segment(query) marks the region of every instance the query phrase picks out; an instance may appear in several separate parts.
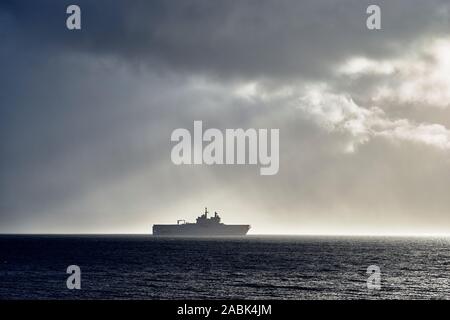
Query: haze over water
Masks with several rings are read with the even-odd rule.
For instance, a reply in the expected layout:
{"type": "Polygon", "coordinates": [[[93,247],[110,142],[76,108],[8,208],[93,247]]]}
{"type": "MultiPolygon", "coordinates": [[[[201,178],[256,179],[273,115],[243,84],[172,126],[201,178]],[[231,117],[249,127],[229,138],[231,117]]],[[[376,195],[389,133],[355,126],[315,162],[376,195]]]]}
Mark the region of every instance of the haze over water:
{"type": "Polygon", "coordinates": [[[450,295],[450,239],[438,238],[349,237],[271,236],[249,236],[242,238],[196,239],[154,238],[148,235],[94,236],[5,236],[0,236],[0,298],[5,299],[183,299],[239,299],[347,299],[351,298],[364,299],[380,298],[385,299],[412,299],[433,298],[448,299],[450,295]],[[67,290],[66,285],[66,268],[73,264],[81,267],[81,290],[67,290]],[[378,265],[381,270],[381,290],[367,290],[368,265],[378,265]]]}

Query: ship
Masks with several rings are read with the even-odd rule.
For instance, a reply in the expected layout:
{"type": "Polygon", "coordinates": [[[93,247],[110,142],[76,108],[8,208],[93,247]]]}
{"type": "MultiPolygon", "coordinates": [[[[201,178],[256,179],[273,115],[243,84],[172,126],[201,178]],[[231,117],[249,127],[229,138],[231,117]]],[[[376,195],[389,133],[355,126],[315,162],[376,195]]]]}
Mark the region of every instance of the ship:
{"type": "Polygon", "coordinates": [[[228,225],[221,222],[221,218],[217,212],[214,212],[214,216],[208,218],[208,211],[205,207],[205,212],[197,218],[195,223],[190,223],[183,220],[177,220],[177,224],[157,224],[153,225],[153,236],[176,236],[199,237],[208,236],[206,237],[217,236],[245,236],[251,227],[250,225],[228,225]]]}

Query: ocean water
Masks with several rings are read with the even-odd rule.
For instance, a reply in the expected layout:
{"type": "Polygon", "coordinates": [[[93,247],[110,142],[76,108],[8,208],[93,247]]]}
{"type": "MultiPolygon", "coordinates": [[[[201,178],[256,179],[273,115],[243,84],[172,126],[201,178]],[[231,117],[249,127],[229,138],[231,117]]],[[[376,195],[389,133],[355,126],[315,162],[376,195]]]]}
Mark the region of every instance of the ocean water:
{"type": "Polygon", "coordinates": [[[0,236],[0,299],[7,299],[431,299],[450,299],[450,239],[428,238],[334,237],[276,237],[250,236],[241,238],[198,239],[154,238],[150,236],[0,236]],[[78,265],[81,269],[81,290],[70,290],[66,288],[67,270],[68,265],[78,265]],[[366,268],[371,265],[378,265],[381,271],[381,290],[368,290],[366,268]]]}

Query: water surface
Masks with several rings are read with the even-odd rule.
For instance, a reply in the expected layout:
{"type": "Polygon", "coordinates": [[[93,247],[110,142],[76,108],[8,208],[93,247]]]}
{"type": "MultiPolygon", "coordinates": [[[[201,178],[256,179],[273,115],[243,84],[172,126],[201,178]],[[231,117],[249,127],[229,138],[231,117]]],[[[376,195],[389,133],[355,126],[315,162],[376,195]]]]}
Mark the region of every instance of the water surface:
{"type": "Polygon", "coordinates": [[[146,235],[70,236],[22,236],[2,235],[0,239],[0,298],[5,299],[336,299],[425,299],[450,299],[450,239],[427,238],[354,237],[250,236],[240,238],[197,239],[155,238],[146,235]],[[82,290],[68,290],[66,286],[66,267],[74,264],[81,268],[82,290]],[[371,264],[381,268],[381,291],[367,290],[367,268],[371,264]]]}

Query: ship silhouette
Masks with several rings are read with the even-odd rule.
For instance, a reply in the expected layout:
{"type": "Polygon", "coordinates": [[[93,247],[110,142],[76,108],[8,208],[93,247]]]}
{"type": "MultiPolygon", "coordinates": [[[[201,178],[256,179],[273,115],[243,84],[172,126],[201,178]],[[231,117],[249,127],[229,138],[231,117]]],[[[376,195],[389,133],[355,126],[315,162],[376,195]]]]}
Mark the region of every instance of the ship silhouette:
{"type": "Polygon", "coordinates": [[[214,216],[208,218],[208,211],[205,207],[205,212],[197,218],[195,223],[190,223],[183,220],[178,220],[176,224],[157,224],[153,225],[153,235],[156,236],[242,236],[246,235],[251,225],[228,225],[221,222],[221,219],[217,212],[214,212],[214,216]]]}

